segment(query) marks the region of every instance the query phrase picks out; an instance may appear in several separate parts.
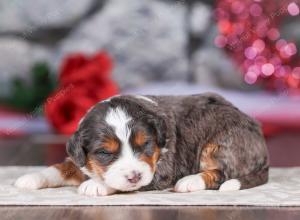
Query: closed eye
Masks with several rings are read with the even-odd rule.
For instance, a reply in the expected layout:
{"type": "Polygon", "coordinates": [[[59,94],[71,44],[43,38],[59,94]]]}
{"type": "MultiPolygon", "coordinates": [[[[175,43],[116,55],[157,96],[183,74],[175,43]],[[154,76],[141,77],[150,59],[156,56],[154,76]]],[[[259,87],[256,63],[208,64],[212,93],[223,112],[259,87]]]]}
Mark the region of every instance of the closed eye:
{"type": "Polygon", "coordinates": [[[144,143],[137,146],[139,148],[143,148],[141,149],[149,147],[151,144],[152,143],[151,140],[146,140],[144,143]]]}
{"type": "Polygon", "coordinates": [[[116,160],[118,156],[119,155],[115,153],[107,150],[108,149],[101,148],[96,150],[95,149],[93,157],[98,161],[101,165],[106,166],[110,164],[115,160],[116,160]]]}
{"type": "Polygon", "coordinates": [[[112,155],[113,153],[109,151],[105,150],[107,149],[102,148],[101,149],[97,149],[95,152],[95,154],[108,155],[112,155]]]}
{"type": "Polygon", "coordinates": [[[148,146],[151,142],[152,141],[148,140],[143,144],[144,147],[148,146]]]}
{"type": "Polygon", "coordinates": [[[146,140],[143,144],[137,145],[134,147],[134,151],[135,153],[139,153],[151,151],[152,147],[152,141],[150,140],[146,140]]]}

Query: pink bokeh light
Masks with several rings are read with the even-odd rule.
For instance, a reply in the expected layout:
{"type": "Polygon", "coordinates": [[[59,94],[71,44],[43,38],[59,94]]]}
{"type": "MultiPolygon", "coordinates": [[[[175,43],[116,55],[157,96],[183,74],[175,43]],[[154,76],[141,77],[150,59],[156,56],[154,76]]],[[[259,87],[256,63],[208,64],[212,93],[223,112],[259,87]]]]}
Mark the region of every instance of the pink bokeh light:
{"type": "Polygon", "coordinates": [[[279,52],[280,51],[282,47],[286,45],[288,43],[283,39],[281,39],[277,41],[276,44],[276,48],[279,52]]]}
{"type": "Polygon", "coordinates": [[[254,41],[253,46],[258,52],[262,52],[265,48],[265,42],[263,40],[259,39],[258,39],[254,41]]]}
{"type": "Polygon", "coordinates": [[[255,3],[251,5],[250,8],[250,14],[255,17],[257,17],[261,15],[263,11],[260,5],[256,3],[255,3]]]}
{"type": "Polygon", "coordinates": [[[232,12],[236,14],[238,14],[242,13],[245,8],[245,4],[242,2],[236,1],[232,3],[231,8],[232,12]]]}
{"type": "Polygon", "coordinates": [[[221,38],[215,38],[215,44],[220,47],[226,48],[227,51],[239,65],[239,67],[244,74],[244,80],[249,84],[253,84],[259,81],[269,89],[289,88],[290,85],[299,87],[300,92],[300,59],[297,55],[298,51],[297,45],[293,42],[285,38],[286,36],[280,33],[282,22],[286,17],[295,16],[300,14],[299,3],[295,1],[289,0],[274,1],[274,0],[217,0],[218,22],[219,34],[226,38],[226,41],[221,38]]]}
{"type": "Polygon", "coordinates": [[[246,48],[244,53],[247,58],[252,60],[253,59],[257,56],[258,52],[257,52],[256,48],[252,47],[247,47],[249,48],[246,48]]]}
{"type": "Polygon", "coordinates": [[[270,63],[265,63],[267,64],[262,65],[261,70],[263,74],[263,75],[267,76],[271,76],[274,72],[275,70],[274,65],[270,63]]]}
{"type": "Polygon", "coordinates": [[[300,78],[300,67],[295,67],[292,72],[292,75],[294,78],[299,80],[300,78]]]}
{"type": "Polygon", "coordinates": [[[289,4],[287,10],[288,8],[288,11],[291,16],[295,16],[299,15],[300,12],[299,7],[295,2],[293,2],[289,4]]]}
{"type": "Polygon", "coordinates": [[[225,47],[227,43],[227,39],[226,37],[222,35],[219,35],[215,38],[214,43],[217,47],[221,48],[225,47]]]}
{"type": "Polygon", "coordinates": [[[244,77],[245,82],[249,84],[253,84],[257,81],[257,77],[256,73],[252,72],[247,72],[244,77]]]}
{"type": "Polygon", "coordinates": [[[274,28],[272,28],[268,31],[267,35],[269,39],[274,41],[278,39],[280,37],[280,33],[279,33],[278,29],[274,28]]]}

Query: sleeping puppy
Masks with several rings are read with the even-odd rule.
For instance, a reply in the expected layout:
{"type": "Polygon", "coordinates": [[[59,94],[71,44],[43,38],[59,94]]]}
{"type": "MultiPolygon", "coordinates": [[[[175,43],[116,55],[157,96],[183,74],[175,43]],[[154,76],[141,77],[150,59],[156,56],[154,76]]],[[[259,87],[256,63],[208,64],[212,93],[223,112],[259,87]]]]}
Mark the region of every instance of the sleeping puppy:
{"type": "Polygon", "coordinates": [[[210,93],[187,96],[118,96],[99,103],[92,107],[80,123],[77,130],[69,140],[67,144],[67,151],[70,157],[63,163],[52,166],[38,173],[29,174],[21,177],[16,181],[15,185],[20,188],[35,189],[66,186],[79,186],[78,193],[93,196],[103,196],[113,194],[119,191],[150,190],[159,190],[172,188],[177,192],[190,192],[202,190],[218,190],[223,191],[245,189],[263,184],[268,181],[268,170],[269,164],[267,148],[259,125],[252,119],[240,111],[230,103],[218,95],[210,93]]]}

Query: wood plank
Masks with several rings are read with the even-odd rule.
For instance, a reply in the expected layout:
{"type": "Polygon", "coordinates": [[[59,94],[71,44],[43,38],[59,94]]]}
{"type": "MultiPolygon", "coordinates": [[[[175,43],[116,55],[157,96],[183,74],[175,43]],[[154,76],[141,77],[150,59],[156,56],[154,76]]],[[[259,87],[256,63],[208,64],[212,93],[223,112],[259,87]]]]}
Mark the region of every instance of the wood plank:
{"type": "Polygon", "coordinates": [[[107,220],[131,220],[135,219],[142,220],[148,220],[152,219],[159,220],[190,220],[194,219],[215,220],[215,219],[230,220],[236,219],[249,220],[267,219],[274,220],[300,220],[300,207],[277,208],[259,207],[228,207],[220,206],[216,207],[196,206],[187,206],[173,207],[165,206],[161,207],[155,206],[93,206],[84,207],[50,206],[2,206],[0,209],[0,220],[16,220],[20,219],[41,220],[67,219],[90,220],[102,219],[107,220]]]}

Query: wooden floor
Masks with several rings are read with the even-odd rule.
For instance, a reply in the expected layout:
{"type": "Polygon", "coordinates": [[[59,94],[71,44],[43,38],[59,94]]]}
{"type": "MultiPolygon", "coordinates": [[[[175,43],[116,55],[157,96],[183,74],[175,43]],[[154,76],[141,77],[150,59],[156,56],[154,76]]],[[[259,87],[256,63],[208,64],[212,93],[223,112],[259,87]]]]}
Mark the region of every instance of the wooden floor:
{"type": "Polygon", "coordinates": [[[47,206],[45,207],[37,206],[25,207],[12,206],[8,207],[0,207],[0,220],[17,220],[22,219],[29,220],[54,220],[58,219],[73,220],[96,220],[100,219],[107,220],[148,220],[152,219],[159,220],[191,220],[195,219],[204,220],[215,220],[219,219],[224,220],[232,220],[236,219],[247,220],[259,220],[263,219],[270,220],[300,220],[300,208],[269,208],[247,207],[177,207],[159,207],[148,206],[130,207],[128,206],[116,207],[52,207],[47,206]]]}

